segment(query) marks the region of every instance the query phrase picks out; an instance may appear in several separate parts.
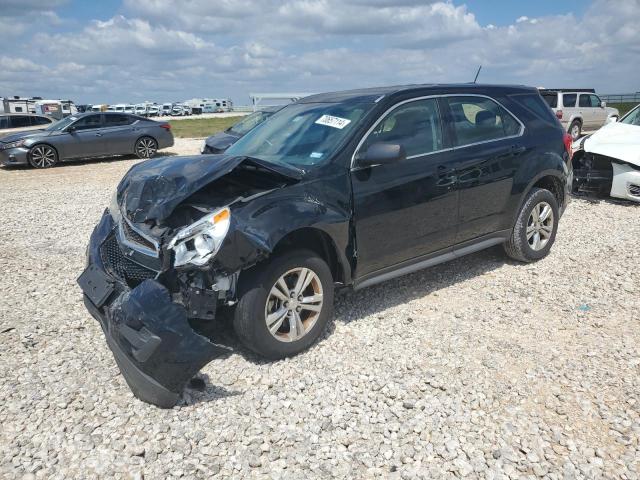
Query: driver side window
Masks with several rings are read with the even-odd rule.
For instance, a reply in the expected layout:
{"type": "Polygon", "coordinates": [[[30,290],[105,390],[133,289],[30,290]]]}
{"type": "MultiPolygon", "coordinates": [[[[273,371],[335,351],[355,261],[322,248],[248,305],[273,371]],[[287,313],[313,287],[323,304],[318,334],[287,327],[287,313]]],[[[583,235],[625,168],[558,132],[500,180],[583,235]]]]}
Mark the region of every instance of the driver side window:
{"type": "Polygon", "coordinates": [[[389,113],[374,129],[369,135],[360,150],[364,153],[374,143],[386,143],[403,145],[408,158],[431,153],[442,149],[443,141],[439,114],[436,99],[423,99],[414,101],[401,105],[389,113]]]}
{"type": "Polygon", "coordinates": [[[74,123],[73,125],[77,131],[93,129],[101,127],[101,115],[90,115],[83,118],[74,123]]]}

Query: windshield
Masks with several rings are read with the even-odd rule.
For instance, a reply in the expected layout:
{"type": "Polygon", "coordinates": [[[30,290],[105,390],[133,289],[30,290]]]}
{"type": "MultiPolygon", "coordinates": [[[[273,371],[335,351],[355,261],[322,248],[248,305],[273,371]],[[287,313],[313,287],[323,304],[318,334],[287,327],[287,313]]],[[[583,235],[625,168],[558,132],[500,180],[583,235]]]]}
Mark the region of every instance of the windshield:
{"type": "Polygon", "coordinates": [[[71,115],[51,124],[43,130],[50,131],[59,131],[63,129],[72,123],[76,121],[79,117],[71,115]]]}
{"type": "Polygon", "coordinates": [[[245,117],[239,122],[235,124],[227,130],[228,132],[236,134],[241,136],[245,134],[268,118],[273,113],[262,112],[258,111],[251,114],[245,117]]]}
{"type": "Polygon", "coordinates": [[[227,150],[227,154],[255,157],[271,162],[287,164],[299,168],[308,167],[322,163],[331,157],[343,141],[357,125],[359,121],[374,105],[371,104],[329,103],[291,104],[276,113],[248,133],[227,150]]]}
{"type": "Polygon", "coordinates": [[[640,126],[640,105],[631,111],[620,120],[620,124],[621,123],[632,125],[640,126]]]}

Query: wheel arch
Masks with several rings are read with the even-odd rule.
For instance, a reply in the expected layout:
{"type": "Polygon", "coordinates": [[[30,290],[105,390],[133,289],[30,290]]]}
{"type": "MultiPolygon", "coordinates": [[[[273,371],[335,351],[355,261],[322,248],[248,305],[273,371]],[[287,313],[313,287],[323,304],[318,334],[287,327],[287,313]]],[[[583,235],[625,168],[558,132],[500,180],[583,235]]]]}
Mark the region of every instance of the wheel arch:
{"type": "Polygon", "coordinates": [[[335,283],[344,284],[349,283],[351,278],[350,269],[344,264],[339,255],[337,246],[329,234],[323,230],[315,227],[302,227],[289,232],[278,240],[273,249],[272,255],[276,255],[290,249],[298,249],[296,248],[311,250],[326,262],[330,269],[335,283]]]}
{"type": "Polygon", "coordinates": [[[566,181],[558,170],[546,170],[541,172],[532,179],[531,180],[521,194],[517,209],[513,211],[512,225],[514,224],[521,209],[528,195],[533,188],[543,188],[550,191],[554,196],[558,202],[558,209],[562,212],[567,202],[567,197],[568,193],[565,187],[566,181]]]}

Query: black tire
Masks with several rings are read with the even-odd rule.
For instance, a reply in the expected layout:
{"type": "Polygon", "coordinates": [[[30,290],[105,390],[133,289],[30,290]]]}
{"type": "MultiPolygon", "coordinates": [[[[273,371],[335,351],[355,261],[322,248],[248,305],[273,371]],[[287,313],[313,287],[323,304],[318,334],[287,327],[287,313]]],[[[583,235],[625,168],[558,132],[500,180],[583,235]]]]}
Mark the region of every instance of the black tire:
{"type": "Polygon", "coordinates": [[[135,144],[134,152],[138,158],[142,159],[146,159],[150,158],[154,156],[158,149],[158,143],[154,138],[147,136],[138,139],[135,144]]]}
{"type": "MultiPolygon", "coordinates": [[[[294,355],[308,348],[317,340],[324,330],[332,315],[334,294],[334,286],[331,272],[325,261],[309,250],[296,250],[278,255],[266,263],[257,266],[241,275],[239,286],[239,301],[235,309],[233,322],[234,328],[241,342],[248,348],[267,359],[276,360],[294,355]],[[297,268],[304,268],[312,271],[321,284],[322,296],[321,310],[308,325],[309,330],[299,339],[291,341],[285,341],[275,338],[285,338],[290,330],[289,315],[282,321],[280,329],[273,335],[268,329],[266,319],[267,310],[271,304],[266,303],[272,299],[270,292],[280,277],[297,268]]],[[[303,311],[300,315],[306,315],[310,312],[303,311]]],[[[284,303],[280,308],[284,308],[284,303]]]]}
{"type": "Polygon", "coordinates": [[[568,131],[572,139],[572,141],[574,141],[578,140],[581,136],[581,132],[582,124],[579,120],[574,120],[570,125],[568,131]]]}
{"type": "MultiPolygon", "coordinates": [[[[513,259],[523,262],[528,263],[544,258],[549,252],[555,240],[558,225],[559,213],[557,201],[554,195],[549,190],[538,188],[533,188],[528,194],[518,214],[510,239],[504,244],[504,248],[507,255],[513,259]],[[545,243],[536,245],[541,248],[536,248],[535,233],[531,239],[529,233],[533,230],[537,229],[535,220],[532,222],[534,208],[545,205],[548,205],[551,209],[553,216],[551,220],[546,226],[553,226],[545,243]]],[[[538,239],[541,240],[543,235],[546,235],[546,229],[544,230],[538,230],[538,239]]]]}
{"type": "Polygon", "coordinates": [[[45,144],[39,144],[32,146],[28,153],[28,159],[29,163],[32,167],[41,169],[46,168],[50,168],[54,166],[58,163],[58,155],[56,150],[52,146],[45,144]]]}

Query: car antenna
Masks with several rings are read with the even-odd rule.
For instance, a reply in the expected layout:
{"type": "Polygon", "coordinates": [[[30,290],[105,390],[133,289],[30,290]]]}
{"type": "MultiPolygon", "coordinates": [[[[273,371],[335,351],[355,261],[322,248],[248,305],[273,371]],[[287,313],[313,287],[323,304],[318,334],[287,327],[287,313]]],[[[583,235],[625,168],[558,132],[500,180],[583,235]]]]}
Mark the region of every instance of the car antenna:
{"type": "Polygon", "coordinates": [[[482,65],[480,65],[478,69],[473,82],[471,82],[475,84],[477,80],[479,75],[482,68],[482,65]]]}

